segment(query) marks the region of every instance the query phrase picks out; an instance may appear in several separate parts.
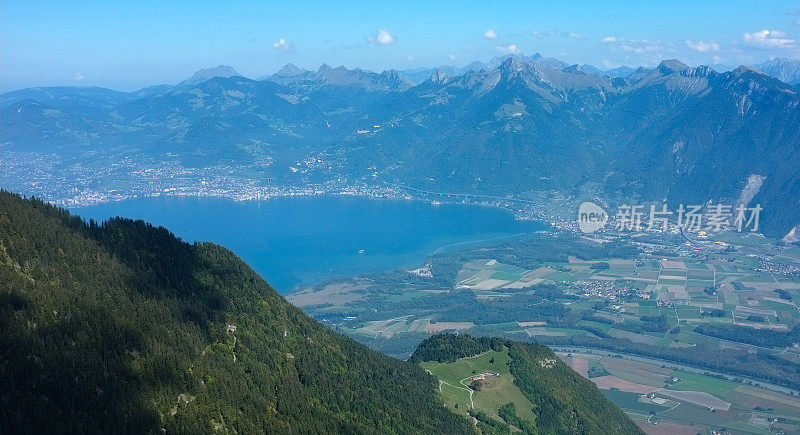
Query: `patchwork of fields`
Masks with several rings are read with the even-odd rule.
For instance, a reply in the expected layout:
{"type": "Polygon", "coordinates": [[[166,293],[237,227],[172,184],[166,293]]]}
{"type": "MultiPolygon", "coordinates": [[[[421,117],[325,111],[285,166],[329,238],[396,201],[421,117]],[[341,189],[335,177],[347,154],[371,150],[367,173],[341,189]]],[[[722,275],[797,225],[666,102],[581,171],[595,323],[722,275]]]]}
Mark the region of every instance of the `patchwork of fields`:
{"type": "Polygon", "coordinates": [[[797,433],[800,429],[800,399],[783,394],[710,376],[673,369],[650,363],[592,354],[570,353],[560,353],[560,357],[575,370],[595,383],[607,397],[628,413],[647,433],[661,433],[659,425],[671,427],[670,433],[694,433],[707,430],[727,430],[736,433],[767,434],[772,432],[797,433]],[[587,374],[586,366],[594,368],[587,374]]]}

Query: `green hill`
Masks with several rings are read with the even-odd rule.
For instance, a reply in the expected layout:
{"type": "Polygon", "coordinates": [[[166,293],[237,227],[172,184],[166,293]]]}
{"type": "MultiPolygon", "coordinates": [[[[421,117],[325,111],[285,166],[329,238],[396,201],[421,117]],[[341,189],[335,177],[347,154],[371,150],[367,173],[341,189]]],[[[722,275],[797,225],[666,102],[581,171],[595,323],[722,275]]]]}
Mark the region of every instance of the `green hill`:
{"type": "Polygon", "coordinates": [[[411,359],[436,376],[440,381],[439,391],[447,406],[455,412],[470,413],[478,422],[478,426],[484,433],[505,433],[513,429],[529,433],[566,433],[597,434],[642,433],[640,429],[615,405],[603,396],[593,384],[576,373],[564,363],[546,346],[520,343],[498,338],[477,338],[466,335],[439,334],[430,338],[420,344],[411,359]],[[486,377],[480,375],[488,370],[486,377]],[[476,377],[484,378],[473,382],[476,377]]]}
{"type": "Polygon", "coordinates": [[[210,243],[186,244],[166,230],[138,221],[114,219],[101,225],[83,220],[48,204],[0,191],[0,432],[159,432],[209,432],[213,431],[323,433],[462,433],[474,431],[468,420],[448,411],[435,394],[436,380],[415,364],[387,357],[327,329],[288,303],[233,253],[210,243]]]}

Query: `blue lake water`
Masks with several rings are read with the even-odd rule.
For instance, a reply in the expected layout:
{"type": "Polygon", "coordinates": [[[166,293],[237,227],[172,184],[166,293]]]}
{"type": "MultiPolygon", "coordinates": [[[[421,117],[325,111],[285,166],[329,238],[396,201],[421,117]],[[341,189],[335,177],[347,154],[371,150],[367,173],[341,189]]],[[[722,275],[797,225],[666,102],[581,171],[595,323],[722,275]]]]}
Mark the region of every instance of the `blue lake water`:
{"type": "Polygon", "coordinates": [[[244,260],[281,293],[287,293],[297,286],[317,283],[329,278],[421,266],[428,255],[435,251],[494,244],[516,237],[528,237],[546,227],[542,223],[515,220],[511,213],[501,209],[471,205],[449,204],[435,205],[418,201],[389,200],[331,197],[302,197],[240,202],[211,198],[145,198],[71,209],[75,214],[100,221],[116,216],[145,220],[165,227],[186,241],[211,241],[229,248],[244,260]]]}

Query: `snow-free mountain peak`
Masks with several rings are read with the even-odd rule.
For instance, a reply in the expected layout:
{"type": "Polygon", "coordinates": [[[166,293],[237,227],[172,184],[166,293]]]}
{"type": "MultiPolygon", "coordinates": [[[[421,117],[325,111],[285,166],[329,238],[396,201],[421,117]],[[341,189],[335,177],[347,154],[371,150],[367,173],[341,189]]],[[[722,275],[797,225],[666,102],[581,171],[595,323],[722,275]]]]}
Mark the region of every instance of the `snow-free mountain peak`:
{"type": "Polygon", "coordinates": [[[196,85],[204,82],[216,77],[222,77],[226,78],[240,75],[232,66],[220,65],[219,66],[206,68],[200,70],[196,72],[189,78],[181,82],[178,86],[187,86],[196,85]]]}

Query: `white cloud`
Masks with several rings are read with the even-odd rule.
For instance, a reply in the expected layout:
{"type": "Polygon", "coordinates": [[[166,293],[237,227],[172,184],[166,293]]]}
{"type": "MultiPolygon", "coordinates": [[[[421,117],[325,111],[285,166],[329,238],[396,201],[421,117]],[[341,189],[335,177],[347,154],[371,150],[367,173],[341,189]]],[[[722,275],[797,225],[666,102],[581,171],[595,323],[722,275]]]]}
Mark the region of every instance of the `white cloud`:
{"type": "Polygon", "coordinates": [[[484,34],[483,37],[487,39],[495,39],[499,36],[498,35],[494,30],[490,28],[491,29],[487,29],[484,34]]]}
{"type": "Polygon", "coordinates": [[[629,40],[625,41],[620,41],[620,48],[625,51],[630,51],[639,54],[656,51],[660,49],[661,44],[660,41],[636,40],[629,40]]]}
{"type": "Polygon", "coordinates": [[[579,39],[583,40],[584,39],[588,39],[588,36],[586,35],[581,34],[573,32],[564,32],[562,35],[569,38],[575,39],[579,39]]]}
{"type": "Polygon", "coordinates": [[[605,38],[601,41],[610,46],[612,50],[616,51],[617,49],[624,52],[628,52],[636,54],[656,54],[660,56],[660,53],[666,49],[669,51],[674,51],[674,47],[670,46],[668,47],[659,40],[633,39],[627,39],[610,36],[605,38]]]}
{"type": "Polygon", "coordinates": [[[496,48],[499,52],[504,53],[508,53],[513,54],[517,52],[518,52],[518,47],[514,44],[509,44],[511,45],[503,46],[496,46],[496,48]]]}
{"type": "Polygon", "coordinates": [[[448,56],[449,60],[453,61],[457,60],[457,57],[453,54],[449,54],[448,56]]]}
{"type": "Polygon", "coordinates": [[[787,37],[785,33],[777,30],[769,30],[766,29],[751,33],[744,33],[743,38],[746,43],[752,46],[762,48],[794,48],[796,44],[795,40],[787,37]]]}
{"type": "Polygon", "coordinates": [[[281,50],[289,50],[292,48],[292,44],[287,40],[283,38],[281,38],[272,45],[274,49],[281,50]]]}
{"type": "Polygon", "coordinates": [[[538,39],[541,39],[558,36],[566,38],[577,39],[581,40],[590,38],[588,36],[580,33],[574,32],[567,32],[565,31],[559,32],[555,30],[545,31],[535,30],[531,33],[538,39]]]}
{"type": "Polygon", "coordinates": [[[703,53],[710,52],[719,52],[719,46],[716,42],[710,41],[711,42],[701,41],[695,41],[687,40],[685,42],[688,48],[695,51],[703,53]]]}
{"type": "Polygon", "coordinates": [[[414,60],[414,56],[410,55],[409,55],[405,58],[409,61],[413,61],[414,60]]]}
{"type": "Polygon", "coordinates": [[[396,42],[394,35],[387,31],[382,29],[378,29],[376,33],[367,37],[367,42],[370,43],[382,45],[390,45],[396,42]]]}
{"type": "Polygon", "coordinates": [[[538,30],[534,30],[532,33],[536,38],[541,39],[546,38],[544,37],[548,36],[547,34],[538,30]]]}
{"type": "Polygon", "coordinates": [[[74,75],[74,80],[80,81],[84,79],[84,77],[80,72],[76,72],[74,75]]]}

